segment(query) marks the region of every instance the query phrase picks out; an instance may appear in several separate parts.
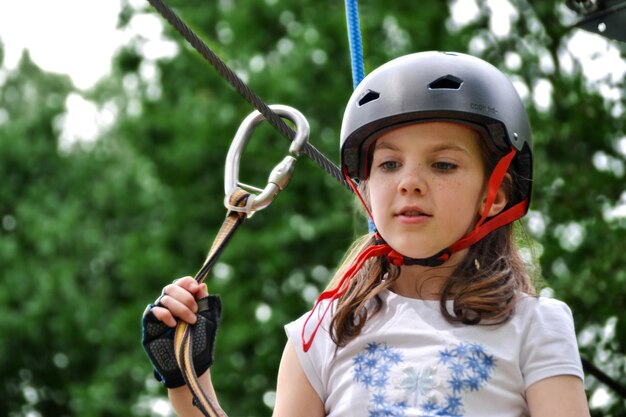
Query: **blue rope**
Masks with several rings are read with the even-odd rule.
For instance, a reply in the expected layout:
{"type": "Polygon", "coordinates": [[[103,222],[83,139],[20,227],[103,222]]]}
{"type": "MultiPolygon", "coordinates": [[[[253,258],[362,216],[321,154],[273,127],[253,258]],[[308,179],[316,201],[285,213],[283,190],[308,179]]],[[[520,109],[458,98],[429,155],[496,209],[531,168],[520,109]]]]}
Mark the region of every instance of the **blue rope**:
{"type": "Polygon", "coordinates": [[[353,87],[356,88],[364,77],[364,73],[363,54],[358,12],[358,0],[345,0],[346,10],[346,16],[348,33],[351,58],[352,69],[353,87]]]}
{"type": "MultiPolygon", "coordinates": [[[[353,89],[357,87],[363,79],[365,75],[363,59],[362,39],[361,38],[358,9],[358,0],[345,0],[347,25],[351,58],[353,89]]],[[[371,219],[368,218],[368,232],[375,232],[375,226],[371,219]]]]}

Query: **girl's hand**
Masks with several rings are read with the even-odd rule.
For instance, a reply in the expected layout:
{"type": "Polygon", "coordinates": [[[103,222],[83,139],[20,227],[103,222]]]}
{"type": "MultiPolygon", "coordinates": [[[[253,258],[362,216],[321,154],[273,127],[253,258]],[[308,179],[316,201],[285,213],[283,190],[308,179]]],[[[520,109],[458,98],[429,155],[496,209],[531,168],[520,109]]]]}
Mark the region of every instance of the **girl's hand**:
{"type": "Polygon", "coordinates": [[[178,279],[164,287],[161,295],[156,301],[152,311],[155,317],[169,327],[175,327],[177,323],[178,318],[190,324],[195,324],[197,320],[198,305],[196,301],[208,295],[206,284],[199,284],[191,275],[178,279]]]}
{"type": "Polygon", "coordinates": [[[178,365],[174,348],[174,328],[179,320],[195,325],[191,335],[191,340],[193,351],[193,363],[197,375],[202,375],[213,363],[213,353],[217,329],[219,325],[221,314],[221,301],[218,295],[208,295],[206,285],[197,283],[193,277],[183,277],[164,287],[162,294],[156,301],[154,305],[149,305],[142,318],[142,344],[155,370],[155,377],[169,388],[176,388],[185,384],[184,377],[178,365]]]}

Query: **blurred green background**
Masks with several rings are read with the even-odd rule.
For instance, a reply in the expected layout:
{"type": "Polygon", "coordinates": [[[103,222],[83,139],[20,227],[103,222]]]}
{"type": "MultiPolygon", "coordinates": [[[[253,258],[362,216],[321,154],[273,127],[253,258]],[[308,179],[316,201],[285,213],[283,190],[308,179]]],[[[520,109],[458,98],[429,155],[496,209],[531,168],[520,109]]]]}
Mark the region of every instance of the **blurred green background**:
{"type": "MultiPolygon", "coordinates": [[[[196,273],[223,219],[223,170],[225,155],[240,121],[253,110],[147,3],[122,1],[120,30],[143,19],[160,23],[175,52],[158,60],[149,54],[149,38],[134,35],[115,55],[111,74],[86,91],[76,88],[68,76],[43,72],[25,53],[16,69],[0,71],[0,416],[170,416],[165,390],[151,377],[151,367],[140,345],[140,317],[145,307],[171,279],[196,273]],[[96,141],[62,141],[62,126],[69,104],[79,99],[91,102],[102,116],[96,141]]],[[[536,177],[531,213],[524,221],[543,280],[543,293],[566,301],[574,312],[582,356],[625,385],[626,322],[621,313],[626,301],[626,188],[623,180],[626,151],[624,76],[614,74],[618,66],[601,66],[592,80],[576,55],[581,31],[568,28],[578,19],[561,1],[434,1],[360,2],[366,72],[399,55],[421,50],[451,50],[479,55],[509,74],[524,97],[534,130],[536,177]]],[[[240,229],[208,279],[209,288],[223,297],[224,311],[213,376],[223,406],[231,416],[270,416],[276,373],[285,338],[282,326],[309,309],[354,237],[368,229],[349,192],[304,156],[298,163],[292,182],[269,208],[255,215],[240,229]]],[[[167,2],[267,103],[283,103],[300,109],[311,123],[311,144],[336,162],[342,110],[353,88],[343,2],[321,0],[223,0],[212,2],[172,0],[167,2]]],[[[287,153],[288,142],[268,126],[263,126],[255,133],[242,162],[241,180],[263,186],[272,167],[287,153]]],[[[586,384],[594,416],[626,416],[626,402],[589,374],[586,384]]],[[[624,66],[625,45],[589,37],[590,54],[614,54],[624,66]]]]}

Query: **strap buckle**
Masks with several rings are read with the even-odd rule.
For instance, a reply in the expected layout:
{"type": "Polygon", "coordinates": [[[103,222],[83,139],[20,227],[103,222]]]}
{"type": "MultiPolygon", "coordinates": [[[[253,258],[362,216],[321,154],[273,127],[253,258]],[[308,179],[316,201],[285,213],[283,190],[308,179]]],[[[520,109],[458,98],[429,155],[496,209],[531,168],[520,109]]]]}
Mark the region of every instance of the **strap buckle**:
{"type": "Polygon", "coordinates": [[[241,183],[239,179],[239,169],[241,157],[253,131],[266,118],[258,111],[254,111],[243,120],[231,144],[226,158],[224,182],[225,194],[224,205],[230,210],[244,212],[250,217],[253,213],[266,207],[271,203],[279,192],[284,189],[291,179],[295,166],[296,159],[307,142],[309,137],[310,128],[307,120],[299,111],[291,107],[283,105],[271,105],[270,108],[278,115],[289,120],[295,124],[296,131],[295,136],[289,148],[289,155],[276,165],[269,176],[267,185],[263,189],[241,183]],[[229,197],[237,187],[252,193],[251,194],[245,207],[233,207],[229,202],[229,197]]]}

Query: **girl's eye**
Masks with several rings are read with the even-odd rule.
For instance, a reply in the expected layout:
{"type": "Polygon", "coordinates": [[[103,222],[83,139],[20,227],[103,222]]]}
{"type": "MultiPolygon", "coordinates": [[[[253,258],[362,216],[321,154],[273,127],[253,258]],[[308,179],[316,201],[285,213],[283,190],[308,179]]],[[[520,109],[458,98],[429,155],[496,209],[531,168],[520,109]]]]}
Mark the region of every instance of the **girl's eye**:
{"type": "Polygon", "coordinates": [[[399,163],[394,161],[384,161],[379,164],[379,166],[380,168],[387,171],[392,170],[398,167],[399,165],[399,163]]]}
{"type": "Polygon", "coordinates": [[[440,171],[451,171],[457,168],[458,167],[457,165],[453,163],[440,161],[441,162],[435,162],[433,165],[434,168],[440,171]]]}

